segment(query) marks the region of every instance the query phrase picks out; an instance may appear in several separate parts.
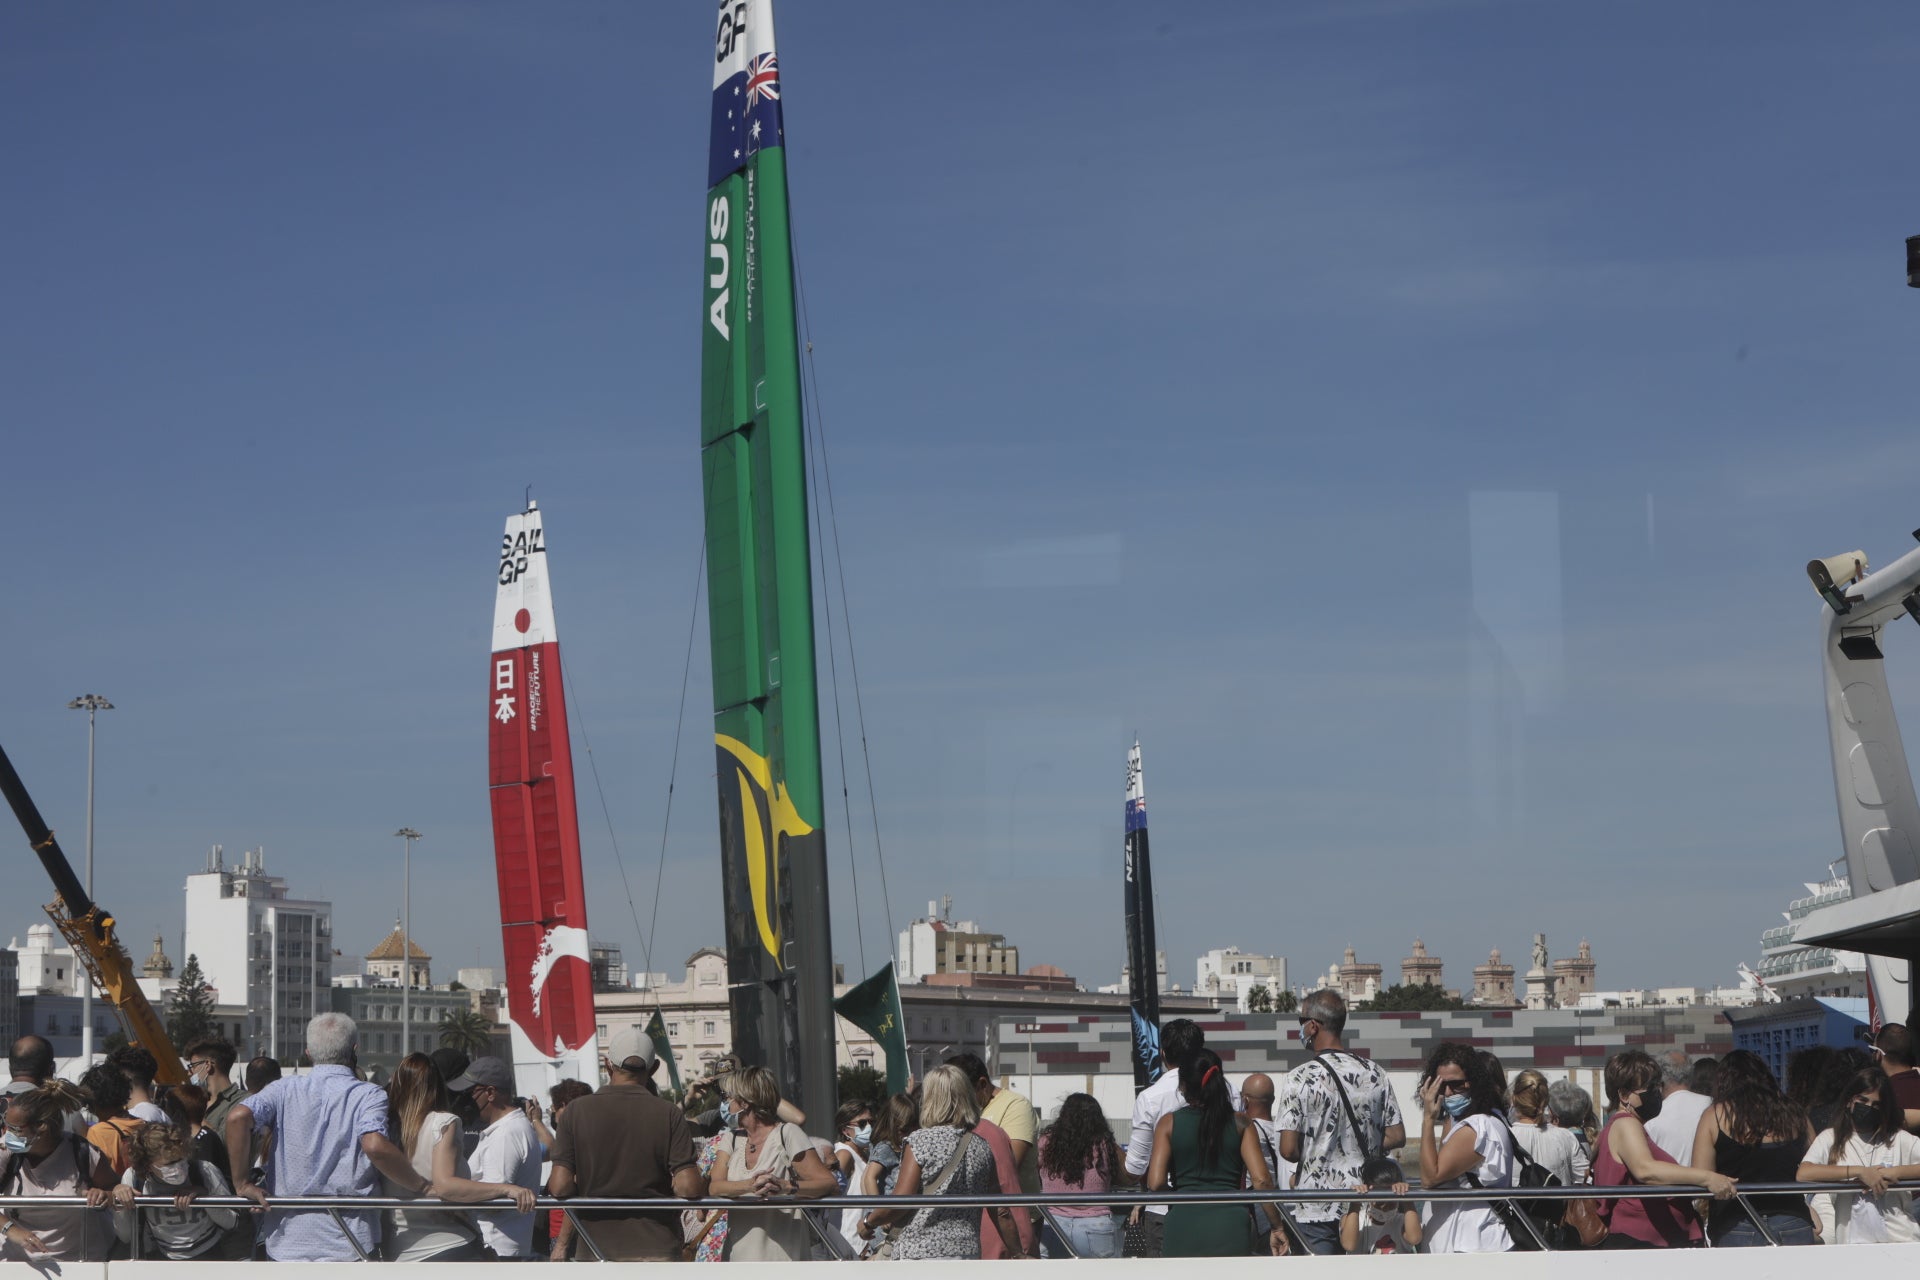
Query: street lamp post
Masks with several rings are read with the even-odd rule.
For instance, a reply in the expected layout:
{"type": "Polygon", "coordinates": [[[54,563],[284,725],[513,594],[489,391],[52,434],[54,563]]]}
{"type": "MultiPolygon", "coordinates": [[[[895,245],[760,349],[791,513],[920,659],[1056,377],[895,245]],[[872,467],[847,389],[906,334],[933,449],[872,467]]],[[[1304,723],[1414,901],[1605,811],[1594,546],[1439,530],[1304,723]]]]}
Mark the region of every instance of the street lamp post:
{"type": "Polygon", "coordinates": [[[417,830],[404,826],[393,833],[405,842],[405,851],[403,855],[403,902],[401,960],[402,1001],[401,1006],[401,1056],[403,1060],[411,1050],[410,998],[411,978],[410,911],[410,854],[413,841],[422,837],[417,830]]]}
{"type": "MultiPolygon", "coordinates": [[[[88,693],[72,699],[67,705],[69,709],[84,710],[88,713],[88,750],[87,807],[85,849],[85,886],[90,899],[94,894],[94,832],[95,736],[95,720],[97,711],[114,709],[113,704],[102,696],[88,693]]],[[[84,1069],[92,1065],[94,1027],[93,1022],[93,986],[91,974],[76,956],[76,980],[84,976],[83,993],[82,1061],[84,1069]]]]}

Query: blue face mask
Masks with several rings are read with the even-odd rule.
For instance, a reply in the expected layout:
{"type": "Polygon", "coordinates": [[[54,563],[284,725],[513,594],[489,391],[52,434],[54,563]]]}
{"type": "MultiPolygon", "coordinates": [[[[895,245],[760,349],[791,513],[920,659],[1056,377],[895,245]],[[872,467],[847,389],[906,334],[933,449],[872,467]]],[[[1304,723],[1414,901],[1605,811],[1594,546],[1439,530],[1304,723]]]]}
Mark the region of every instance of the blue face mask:
{"type": "Polygon", "coordinates": [[[30,1145],[29,1138],[10,1129],[4,1132],[4,1137],[0,1139],[0,1143],[8,1153],[25,1153],[30,1145]]]}
{"type": "Polygon", "coordinates": [[[1457,1121],[1463,1119],[1472,1107],[1472,1100],[1470,1094],[1448,1094],[1443,1100],[1443,1107],[1450,1118],[1457,1121]]]}
{"type": "Polygon", "coordinates": [[[854,1134],[856,1142],[865,1146],[871,1142],[872,1132],[871,1124],[857,1127],[854,1134]]]}
{"type": "Polygon", "coordinates": [[[723,1099],[720,1106],[719,1111],[720,1117],[723,1125],[731,1124],[733,1116],[730,1100],[723,1099]]]}

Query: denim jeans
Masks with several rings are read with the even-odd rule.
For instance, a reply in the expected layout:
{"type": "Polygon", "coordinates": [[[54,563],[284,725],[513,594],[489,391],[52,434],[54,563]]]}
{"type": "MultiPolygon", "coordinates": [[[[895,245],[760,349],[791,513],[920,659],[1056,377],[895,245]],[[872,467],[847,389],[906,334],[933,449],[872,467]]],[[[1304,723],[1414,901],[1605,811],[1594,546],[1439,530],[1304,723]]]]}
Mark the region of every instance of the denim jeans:
{"type": "Polygon", "coordinates": [[[1317,1255],[1337,1255],[1343,1253],[1340,1242],[1339,1221],[1335,1219],[1323,1222],[1304,1222],[1296,1220],[1295,1224],[1302,1242],[1310,1253],[1317,1255]]]}
{"type": "Polygon", "coordinates": [[[1042,1228],[1042,1244],[1045,1257],[1066,1257],[1065,1251],[1057,1248],[1057,1237],[1062,1237],[1075,1256],[1086,1258],[1116,1258],[1122,1255],[1123,1231],[1121,1223],[1109,1213],[1096,1216],[1063,1215],[1057,1213],[1046,1216],[1042,1228]]]}
{"type": "MultiPolygon", "coordinates": [[[[1763,1217],[1769,1230],[1781,1245],[1812,1245],[1817,1241],[1811,1225],[1806,1219],[1793,1215],[1764,1213],[1763,1217]]],[[[1713,1239],[1713,1248],[1765,1246],[1769,1243],[1751,1220],[1742,1219],[1713,1239]]]]}

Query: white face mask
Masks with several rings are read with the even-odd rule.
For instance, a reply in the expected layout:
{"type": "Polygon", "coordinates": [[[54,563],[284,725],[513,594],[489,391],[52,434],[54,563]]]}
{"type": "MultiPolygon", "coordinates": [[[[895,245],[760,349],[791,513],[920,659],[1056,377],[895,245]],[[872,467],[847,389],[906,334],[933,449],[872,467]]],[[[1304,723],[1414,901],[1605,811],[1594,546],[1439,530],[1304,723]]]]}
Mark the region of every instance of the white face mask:
{"type": "Polygon", "coordinates": [[[188,1179],[188,1161],[182,1160],[172,1163],[153,1166],[152,1173],[155,1178],[169,1185],[183,1185],[188,1179]]]}

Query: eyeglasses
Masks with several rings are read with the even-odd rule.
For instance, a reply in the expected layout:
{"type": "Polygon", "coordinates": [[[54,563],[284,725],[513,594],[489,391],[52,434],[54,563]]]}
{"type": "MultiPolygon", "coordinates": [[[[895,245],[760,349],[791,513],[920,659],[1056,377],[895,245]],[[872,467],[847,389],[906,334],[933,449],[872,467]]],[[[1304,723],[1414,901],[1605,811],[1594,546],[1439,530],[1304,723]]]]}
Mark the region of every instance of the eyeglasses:
{"type": "Polygon", "coordinates": [[[1445,1094],[1469,1093],[1471,1087],[1469,1082],[1464,1079],[1438,1081],[1439,1092],[1445,1094]]]}

